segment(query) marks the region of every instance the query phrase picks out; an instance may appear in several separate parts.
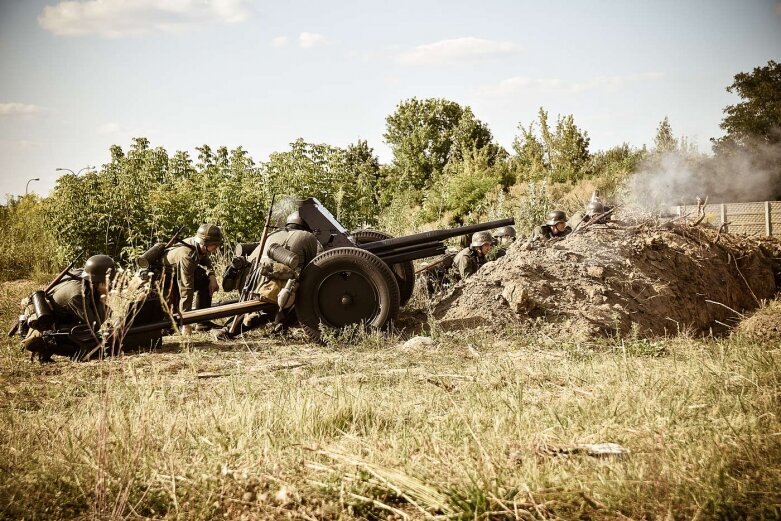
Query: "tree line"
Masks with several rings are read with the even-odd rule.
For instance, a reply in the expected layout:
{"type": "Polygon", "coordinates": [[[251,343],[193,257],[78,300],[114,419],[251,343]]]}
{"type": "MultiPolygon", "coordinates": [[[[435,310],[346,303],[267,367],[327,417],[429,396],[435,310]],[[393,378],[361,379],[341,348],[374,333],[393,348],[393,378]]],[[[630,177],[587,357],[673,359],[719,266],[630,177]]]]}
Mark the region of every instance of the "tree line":
{"type": "MultiPolygon", "coordinates": [[[[588,132],[578,127],[572,114],[551,118],[542,107],[533,121],[522,123],[509,151],[497,144],[487,124],[476,118],[470,108],[446,99],[413,99],[403,100],[387,118],[384,139],[394,155],[390,164],[382,164],[368,143],[362,139],[344,148],[297,139],[287,150],[270,154],[266,162],[256,162],[244,148],[197,146],[197,158],[182,150],[171,154],[143,137],[134,138],[127,149],[112,145],[109,162],[82,175],[61,175],[49,197],[11,197],[0,211],[1,238],[0,277],[7,279],[26,275],[32,269],[50,271],[81,248],[90,254],[100,252],[126,261],[158,239],[183,226],[190,232],[204,221],[219,223],[231,242],[257,240],[273,193],[318,197],[346,227],[381,226],[396,234],[429,223],[456,225],[494,216],[498,205],[532,221],[555,199],[550,192],[551,185],[572,186],[584,180],[614,188],[641,164],[662,152],[696,153],[684,138],[676,139],[665,117],[657,130],[654,149],[636,148],[623,144],[603,151],[591,152],[588,132]],[[39,266],[30,266],[40,256],[46,260],[39,266]]],[[[750,73],[737,75],[731,87],[744,101],[726,108],[722,126],[727,135],[714,141],[715,154],[733,154],[738,150],[776,142],[781,125],[780,90],[767,89],[767,84],[781,86],[781,67],[772,61],[750,73]]]]}

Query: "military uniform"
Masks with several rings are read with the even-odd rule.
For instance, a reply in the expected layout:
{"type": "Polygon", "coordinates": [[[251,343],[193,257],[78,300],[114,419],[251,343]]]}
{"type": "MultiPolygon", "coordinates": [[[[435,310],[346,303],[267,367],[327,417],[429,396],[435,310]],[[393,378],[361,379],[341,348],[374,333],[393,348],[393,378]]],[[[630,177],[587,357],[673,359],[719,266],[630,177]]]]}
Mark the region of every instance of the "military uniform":
{"type": "Polygon", "coordinates": [[[537,240],[550,240],[554,238],[562,238],[568,235],[573,231],[568,225],[561,233],[554,235],[552,231],[553,226],[547,225],[542,225],[535,228],[529,240],[529,243],[533,242],[537,240]]]}
{"type": "MultiPolygon", "coordinates": [[[[306,231],[293,229],[279,231],[268,236],[266,243],[264,246],[263,256],[267,256],[270,248],[274,245],[281,245],[295,254],[299,257],[299,267],[303,269],[323,249],[313,233],[306,231]]],[[[249,261],[254,262],[261,253],[257,247],[249,257],[249,261]]]]}
{"type": "Polygon", "coordinates": [[[460,278],[463,280],[469,277],[478,271],[478,270],[486,261],[485,257],[479,255],[470,246],[461,250],[455,257],[453,261],[453,267],[457,272],[460,278]]]}
{"type": "Polygon", "coordinates": [[[173,305],[178,306],[178,311],[187,311],[192,310],[196,294],[199,309],[211,306],[211,294],[209,290],[209,278],[215,275],[212,263],[208,254],[200,254],[195,236],[182,241],[188,245],[181,245],[173,248],[167,252],[164,258],[165,271],[167,280],[164,284],[169,300],[173,305]]]}
{"type": "Polygon", "coordinates": [[[94,298],[92,290],[82,280],[67,280],[60,283],[52,289],[49,297],[57,326],[66,325],[86,324],[97,331],[105,319],[106,311],[105,305],[100,298],[94,298]]]}

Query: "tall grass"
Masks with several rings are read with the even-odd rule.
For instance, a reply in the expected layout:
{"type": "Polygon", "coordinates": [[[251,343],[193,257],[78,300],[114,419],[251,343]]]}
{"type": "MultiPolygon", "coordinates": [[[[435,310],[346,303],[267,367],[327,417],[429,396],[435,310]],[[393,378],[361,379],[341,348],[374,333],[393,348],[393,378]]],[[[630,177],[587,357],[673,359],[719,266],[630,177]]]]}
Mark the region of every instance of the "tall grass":
{"type": "Polygon", "coordinates": [[[275,341],[259,335],[232,346],[214,346],[198,335],[184,351],[169,343],[169,352],[143,354],[90,363],[20,364],[20,353],[6,341],[0,352],[0,372],[4,377],[0,415],[0,476],[0,511],[5,518],[50,519],[91,518],[246,519],[291,517],[309,519],[400,519],[693,518],[778,518],[781,514],[781,423],[778,417],[781,350],[738,338],[726,340],[671,339],[655,342],[627,339],[585,344],[560,340],[558,344],[521,332],[475,330],[466,335],[439,331],[434,346],[401,349],[402,338],[356,332],[330,338],[326,347],[275,341]],[[570,449],[580,444],[614,442],[630,450],[628,456],[597,458],[570,449]]]}

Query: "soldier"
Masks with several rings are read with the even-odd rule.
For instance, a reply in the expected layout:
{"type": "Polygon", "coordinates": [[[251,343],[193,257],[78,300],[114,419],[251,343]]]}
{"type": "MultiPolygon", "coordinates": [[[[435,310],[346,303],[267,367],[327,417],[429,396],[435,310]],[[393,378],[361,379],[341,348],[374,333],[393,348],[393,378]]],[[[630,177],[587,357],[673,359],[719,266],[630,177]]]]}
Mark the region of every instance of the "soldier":
{"type": "MultiPolygon", "coordinates": [[[[297,210],[287,217],[284,230],[273,233],[268,236],[262,252],[257,247],[247,259],[261,271],[254,276],[259,283],[252,291],[268,304],[268,308],[257,312],[251,313],[243,317],[242,330],[246,331],[264,324],[273,316],[276,329],[282,329],[295,302],[295,292],[297,279],[303,269],[322,251],[322,247],[313,233],[309,230],[297,210]],[[278,255],[280,251],[288,260],[288,265],[281,262],[282,256],[278,255]],[[271,253],[272,247],[276,253],[271,253]],[[257,276],[262,274],[262,278],[257,276]]],[[[231,337],[231,321],[227,326],[215,332],[215,338],[222,341],[231,337]]],[[[249,274],[249,280],[253,280],[253,274],[249,274]]]]}
{"type": "Polygon", "coordinates": [[[417,273],[419,273],[427,294],[431,295],[448,287],[453,280],[452,273],[452,268],[454,263],[454,259],[459,250],[449,250],[444,254],[439,256],[427,263],[423,263],[417,273]]]}
{"type": "MultiPolygon", "coordinates": [[[[106,306],[103,298],[108,292],[109,282],[115,268],[115,262],[111,257],[104,255],[94,255],[87,260],[81,274],[81,279],[67,279],[56,285],[45,297],[51,313],[51,321],[48,327],[35,330],[35,321],[29,322],[31,330],[23,342],[24,347],[33,353],[37,353],[39,360],[43,363],[51,361],[52,355],[75,356],[79,351],[79,346],[68,342],[64,336],[55,336],[52,342],[47,342],[41,334],[45,332],[68,331],[74,327],[84,325],[88,327],[95,339],[99,340],[99,330],[106,318],[106,306]]],[[[26,314],[30,316],[29,308],[30,304],[26,304],[26,314]]]]}
{"type": "Polygon", "coordinates": [[[565,237],[573,231],[567,224],[567,216],[565,212],[560,210],[553,210],[547,213],[547,219],[546,224],[536,227],[529,239],[524,245],[524,249],[529,249],[534,242],[545,240],[547,241],[555,239],[560,239],[565,237]]]}
{"type": "Polygon", "coordinates": [[[592,199],[588,205],[585,212],[576,212],[568,222],[568,226],[573,230],[574,230],[592,221],[595,217],[599,219],[593,222],[598,223],[606,223],[610,218],[610,216],[603,216],[609,209],[599,200],[592,199]]]}
{"type": "Polygon", "coordinates": [[[506,255],[506,252],[509,247],[516,239],[516,229],[512,226],[506,226],[501,228],[500,228],[493,233],[493,236],[496,240],[496,246],[487,257],[490,262],[506,255]]]}
{"type": "MultiPolygon", "coordinates": [[[[220,288],[209,256],[215,253],[224,242],[224,237],[220,228],[213,224],[204,224],[199,227],[195,236],[183,240],[181,245],[171,249],[166,253],[164,260],[166,279],[164,285],[168,299],[174,309],[183,312],[194,309],[194,301],[197,294],[197,309],[210,307],[213,293],[220,288]]],[[[187,325],[182,327],[182,334],[189,334],[193,330],[187,325]]],[[[208,329],[208,324],[200,325],[198,326],[208,329]]]]}
{"type": "Polygon", "coordinates": [[[493,245],[493,238],[490,232],[486,231],[475,232],[472,238],[470,246],[463,249],[456,255],[453,261],[454,268],[462,280],[466,279],[475,273],[481,266],[487,262],[486,255],[490,252],[493,245]]]}

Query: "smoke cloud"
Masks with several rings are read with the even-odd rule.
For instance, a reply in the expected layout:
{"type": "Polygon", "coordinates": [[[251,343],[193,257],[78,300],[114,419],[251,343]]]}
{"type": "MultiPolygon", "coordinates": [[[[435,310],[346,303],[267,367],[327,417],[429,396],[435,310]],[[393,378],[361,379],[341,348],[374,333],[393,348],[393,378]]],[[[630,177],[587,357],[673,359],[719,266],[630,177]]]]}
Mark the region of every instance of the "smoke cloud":
{"type": "Polygon", "coordinates": [[[698,198],[703,200],[707,197],[709,202],[747,202],[781,199],[781,145],[762,144],[733,150],[728,154],[721,154],[711,157],[677,151],[660,154],[652,154],[640,167],[627,183],[627,195],[625,203],[648,209],[657,209],[675,205],[694,204],[698,198]]]}

